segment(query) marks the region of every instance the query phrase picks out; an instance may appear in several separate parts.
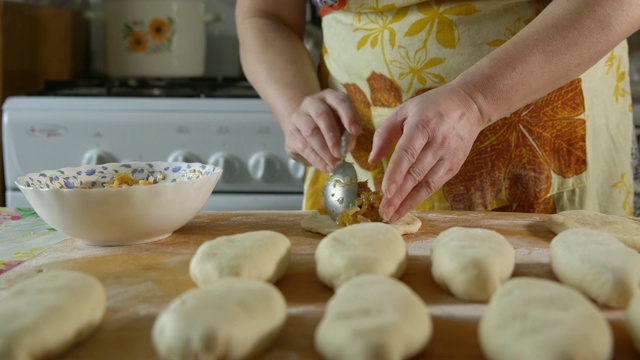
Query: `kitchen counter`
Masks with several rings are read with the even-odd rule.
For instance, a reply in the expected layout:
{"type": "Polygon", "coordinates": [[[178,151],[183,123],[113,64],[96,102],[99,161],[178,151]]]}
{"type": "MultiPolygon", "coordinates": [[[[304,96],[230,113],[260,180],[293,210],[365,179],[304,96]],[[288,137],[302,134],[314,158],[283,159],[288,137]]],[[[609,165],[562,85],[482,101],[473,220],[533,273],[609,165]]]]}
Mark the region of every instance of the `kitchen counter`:
{"type": "MultiPolygon", "coordinates": [[[[107,312],[102,324],[91,337],[64,354],[63,359],[156,359],[149,335],[155,318],[174,297],[195,286],[188,274],[189,261],[201,243],[219,236],[263,229],[278,231],[288,236],[293,244],[290,264],[284,277],[276,284],[285,296],[289,307],[287,324],[278,338],[261,359],[311,359],[320,358],[313,348],[313,332],[321,318],[326,303],[332,294],[332,290],[318,281],[315,275],[314,250],[323,236],[306,231],[300,227],[300,220],[308,213],[300,211],[274,212],[202,212],[169,238],[146,244],[118,247],[98,247],[85,245],[72,238],[62,241],[0,276],[0,290],[40,271],[52,269],[68,269],[80,271],[97,276],[107,289],[107,312]]],[[[460,301],[437,286],[430,274],[430,243],[440,232],[454,226],[481,227],[495,230],[507,237],[516,250],[516,266],[513,276],[531,276],[555,279],[548,263],[548,245],[554,234],[544,225],[547,215],[531,214],[480,212],[415,212],[423,225],[416,234],[405,235],[409,254],[408,268],[401,279],[422,297],[428,305],[433,321],[433,335],[429,344],[417,358],[482,358],[477,338],[477,326],[486,304],[460,301]]],[[[615,335],[615,358],[638,358],[625,328],[623,311],[603,308],[602,311],[610,323],[615,335]]]]}

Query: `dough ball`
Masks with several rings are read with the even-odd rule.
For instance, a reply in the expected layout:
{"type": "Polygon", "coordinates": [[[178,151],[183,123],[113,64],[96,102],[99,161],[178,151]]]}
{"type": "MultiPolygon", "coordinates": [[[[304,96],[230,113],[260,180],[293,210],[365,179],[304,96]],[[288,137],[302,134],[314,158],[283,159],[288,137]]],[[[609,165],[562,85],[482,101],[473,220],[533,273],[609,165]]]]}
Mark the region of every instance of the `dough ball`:
{"type": "Polygon", "coordinates": [[[328,286],[335,289],[348,280],[356,276],[368,273],[398,277],[406,270],[407,256],[406,245],[401,235],[390,225],[378,222],[356,224],[345,227],[332,233],[321,240],[315,252],[316,272],[319,279],[328,286]]]}
{"type": "Polygon", "coordinates": [[[637,351],[640,351],[640,290],[636,290],[633,297],[628,306],[626,312],[626,323],[629,335],[637,351]]]}
{"type": "Polygon", "coordinates": [[[91,334],[100,325],[106,309],[106,292],[98,278],[80,272],[63,270],[50,270],[36,275],[18,283],[0,294],[0,359],[25,359],[54,358],[91,334]]]}
{"type": "Polygon", "coordinates": [[[548,218],[546,223],[548,228],[553,232],[557,234],[569,229],[584,228],[604,231],[610,233],[626,245],[640,252],[640,220],[622,216],[610,215],[592,211],[584,210],[569,210],[552,215],[548,218]]]}
{"type": "Polygon", "coordinates": [[[412,289],[400,281],[386,276],[376,275],[363,275],[351,279],[338,289],[327,305],[324,315],[315,331],[315,348],[324,358],[336,360],[403,359],[416,355],[426,346],[432,336],[432,321],[426,304],[412,289]]]}
{"type": "Polygon", "coordinates": [[[284,297],[274,285],[260,280],[237,278],[225,278],[213,284],[203,288],[189,290],[173,300],[166,309],[159,314],[154,323],[152,331],[152,343],[157,353],[164,359],[239,359],[257,356],[277,338],[286,320],[287,314],[287,307],[284,297]]]}
{"type": "MultiPolygon", "coordinates": [[[[331,219],[328,215],[321,215],[316,211],[312,211],[311,213],[302,219],[301,224],[302,228],[309,231],[325,235],[327,235],[337,230],[344,228],[344,226],[337,225],[335,221],[331,219]]],[[[414,233],[418,231],[422,224],[418,218],[411,214],[407,214],[390,225],[398,231],[402,235],[414,233]]]]}
{"type": "Polygon", "coordinates": [[[440,233],[433,242],[431,247],[432,275],[435,281],[444,289],[451,292],[457,298],[470,301],[488,301],[492,294],[497,290],[501,283],[510,277],[513,271],[515,263],[515,253],[513,248],[506,238],[496,231],[478,228],[453,227],[440,233]]]}
{"type": "Polygon", "coordinates": [[[227,236],[222,236],[204,243],[199,247],[190,263],[190,276],[195,283],[201,287],[211,284],[225,277],[239,277],[267,281],[274,283],[283,276],[289,263],[291,248],[291,242],[286,236],[278,232],[263,230],[227,236]]]}
{"type": "Polygon", "coordinates": [[[523,277],[507,280],[493,295],[479,323],[479,339],[482,350],[486,358],[494,360],[529,359],[533,360],[544,359],[610,359],[613,351],[613,334],[608,323],[597,307],[581,293],[570,287],[554,281],[540,278],[528,278],[523,277]]]}
{"type": "Polygon", "coordinates": [[[602,231],[587,229],[570,229],[556,235],[551,242],[549,251],[550,263],[553,272],[560,281],[579,290],[600,304],[618,308],[625,308],[633,295],[640,282],[640,254],[634,250],[626,246],[610,234],[602,231]]]}

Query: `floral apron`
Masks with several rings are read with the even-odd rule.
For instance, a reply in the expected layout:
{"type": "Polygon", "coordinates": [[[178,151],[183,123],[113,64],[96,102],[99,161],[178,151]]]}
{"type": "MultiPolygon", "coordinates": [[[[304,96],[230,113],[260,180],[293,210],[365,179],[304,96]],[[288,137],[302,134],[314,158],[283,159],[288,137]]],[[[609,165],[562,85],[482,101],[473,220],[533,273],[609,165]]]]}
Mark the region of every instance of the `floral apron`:
{"type": "MultiPolygon", "coordinates": [[[[415,210],[484,210],[552,213],[569,209],[587,209],[613,214],[633,215],[633,175],[631,167],[632,107],[628,75],[627,45],[624,41],[583,75],[481,131],[461,171],[415,210]]],[[[507,41],[532,20],[545,6],[544,1],[526,0],[451,1],[441,0],[314,0],[320,2],[324,40],[323,57],[319,71],[323,86],[346,92],[355,105],[362,121],[364,130],[348,160],[355,163],[360,180],[367,180],[371,189],[380,189],[389,157],[373,167],[367,163],[374,132],[395,107],[412,97],[453,80],[458,74],[507,41]]],[[[316,209],[322,206],[322,192],[326,174],[309,167],[305,183],[304,209],[316,209]]]]}

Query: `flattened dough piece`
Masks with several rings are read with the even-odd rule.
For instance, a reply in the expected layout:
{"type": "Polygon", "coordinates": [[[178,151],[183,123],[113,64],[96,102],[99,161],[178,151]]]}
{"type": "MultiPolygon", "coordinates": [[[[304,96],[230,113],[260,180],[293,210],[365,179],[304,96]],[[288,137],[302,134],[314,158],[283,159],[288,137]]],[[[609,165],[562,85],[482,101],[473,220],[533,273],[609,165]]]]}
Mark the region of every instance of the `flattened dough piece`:
{"type": "Polygon", "coordinates": [[[106,295],[104,287],[97,278],[80,272],[63,270],[51,270],[36,275],[18,283],[0,294],[0,359],[34,359],[55,357],[90,335],[101,323],[106,307],[106,295]]]}
{"type": "Polygon", "coordinates": [[[640,252],[640,220],[622,216],[613,215],[609,215],[597,212],[585,210],[567,210],[550,216],[547,220],[546,224],[549,229],[556,234],[569,229],[580,228],[599,230],[607,232],[611,234],[628,246],[640,252]]]}
{"type": "Polygon", "coordinates": [[[529,359],[533,360],[544,359],[610,359],[613,351],[613,334],[608,323],[598,308],[585,296],[573,288],[548,279],[519,277],[508,280],[498,289],[491,299],[479,323],[479,340],[484,355],[489,359],[498,360],[529,359]]]}
{"type": "Polygon", "coordinates": [[[493,293],[497,290],[501,283],[510,277],[515,265],[515,253],[513,248],[506,238],[496,231],[478,228],[453,227],[440,233],[433,242],[431,247],[432,273],[433,278],[441,287],[450,292],[459,299],[471,301],[488,301],[493,293]]]}
{"type": "Polygon", "coordinates": [[[560,281],[577,289],[600,304],[616,308],[626,308],[640,282],[640,254],[624,244],[610,234],[602,231],[587,229],[569,229],[552,238],[549,251],[551,269],[560,281]]]}
{"type": "Polygon", "coordinates": [[[219,237],[204,243],[199,247],[190,263],[190,276],[195,283],[201,287],[211,284],[225,277],[239,277],[267,281],[274,283],[283,276],[289,263],[291,247],[291,241],[284,235],[275,231],[261,230],[219,237]]]}
{"type": "Polygon", "coordinates": [[[631,339],[637,351],[640,351],[640,290],[636,290],[633,297],[628,306],[626,312],[626,326],[631,339]]]}
{"type": "Polygon", "coordinates": [[[406,245],[401,235],[391,225],[379,222],[361,223],[347,226],[328,235],[320,241],[315,252],[316,272],[319,279],[328,286],[335,289],[348,280],[356,276],[364,274],[375,274],[399,277],[406,270],[407,256],[406,245]]]}
{"type": "Polygon", "coordinates": [[[426,304],[413,290],[399,280],[382,275],[362,275],[350,280],[340,287],[329,301],[324,315],[316,329],[314,339],[316,350],[326,359],[346,360],[393,359],[403,359],[411,357],[420,352],[430,340],[432,333],[432,321],[426,304]]]}
{"type": "Polygon", "coordinates": [[[287,315],[287,307],[284,297],[274,285],[258,280],[229,277],[203,288],[189,290],[176,298],[159,314],[154,323],[152,331],[152,342],[156,351],[163,359],[239,359],[257,356],[269,346],[278,336],[285,322],[287,315]]]}
{"type": "MultiPolygon", "coordinates": [[[[301,224],[302,228],[309,231],[322,234],[327,235],[337,230],[344,228],[344,226],[339,226],[327,215],[320,215],[317,211],[313,211],[308,215],[302,219],[301,224]]],[[[414,233],[418,231],[422,224],[418,218],[411,214],[407,214],[390,225],[398,231],[402,235],[414,233]]]]}

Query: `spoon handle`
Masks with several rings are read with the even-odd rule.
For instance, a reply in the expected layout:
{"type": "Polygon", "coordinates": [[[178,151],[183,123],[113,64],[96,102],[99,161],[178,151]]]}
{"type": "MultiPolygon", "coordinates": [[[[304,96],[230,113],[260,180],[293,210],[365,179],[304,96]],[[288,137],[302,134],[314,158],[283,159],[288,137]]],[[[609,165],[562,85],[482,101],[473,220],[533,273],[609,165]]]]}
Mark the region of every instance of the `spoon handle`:
{"type": "Polygon", "coordinates": [[[347,152],[348,134],[346,130],[343,130],[341,137],[341,154],[343,161],[346,156],[347,152]]]}

